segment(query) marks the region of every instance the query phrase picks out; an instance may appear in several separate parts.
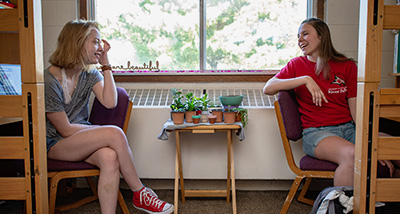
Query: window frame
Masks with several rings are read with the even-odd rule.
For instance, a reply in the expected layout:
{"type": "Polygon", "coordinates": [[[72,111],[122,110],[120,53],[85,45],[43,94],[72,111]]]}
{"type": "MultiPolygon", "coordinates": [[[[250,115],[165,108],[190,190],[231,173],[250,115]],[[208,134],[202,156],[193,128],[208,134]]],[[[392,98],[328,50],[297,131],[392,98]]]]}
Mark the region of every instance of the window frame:
{"type": "MultiPolygon", "coordinates": [[[[226,73],[222,72],[218,74],[205,72],[197,74],[193,73],[188,74],[186,73],[168,73],[156,74],[152,73],[151,75],[147,74],[141,74],[127,75],[114,73],[114,78],[116,82],[265,82],[279,72],[279,70],[265,70],[265,72],[258,73],[248,72],[243,72],[239,73],[235,72],[228,72],[226,73]]],[[[200,50],[200,71],[204,71],[206,64],[205,52],[206,48],[206,43],[205,42],[206,38],[205,33],[206,33],[204,19],[206,12],[204,5],[204,0],[200,0],[200,25],[204,27],[200,27],[200,44],[204,45],[200,50]]],[[[80,19],[91,20],[95,20],[94,7],[95,9],[96,0],[79,0],[79,12],[78,16],[80,19]]],[[[326,0],[306,0],[309,2],[308,15],[310,17],[314,15],[323,20],[325,19],[325,4],[326,0]]]]}

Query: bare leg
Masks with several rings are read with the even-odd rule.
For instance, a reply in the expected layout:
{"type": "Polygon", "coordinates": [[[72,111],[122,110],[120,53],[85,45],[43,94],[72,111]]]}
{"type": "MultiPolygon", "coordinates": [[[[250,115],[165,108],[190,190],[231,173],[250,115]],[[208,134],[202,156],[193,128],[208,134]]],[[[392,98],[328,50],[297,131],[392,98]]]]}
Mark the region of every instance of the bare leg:
{"type": "Polygon", "coordinates": [[[143,186],[137,174],[133,159],[133,156],[124,133],[119,127],[113,126],[96,126],[92,128],[83,130],[59,141],[56,145],[52,147],[48,153],[48,157],[54,159],[70,161],[79,161],[84,160],[100,149],[105,148],[109,148],[115,151],[119,164],[121,173],[131,190],[138,190],[143,186]]]}
{"type": "Polygon", "coordinates": [[[335,163],[339,165],[335,172],[334,181],[334,186],[353,186],[354,168],[354,158],[355,148],[354,144],[340,137],[332,136],[333,137],[328,137],[321,141],[317,146],[315,150],[315,154],[318,159],[327,160],[335,163]]]}
{"type": "Polygon", "coordinates": [[[101,148],[88,157],[85,161],[100,168],[100,173],[98,185],[98,193],[101,209],[101,214],[111,214],[115,213],[116,209],[118,194],[120,178],[120,174],[118,158],[116,152],[109,148],[101,148]]]}

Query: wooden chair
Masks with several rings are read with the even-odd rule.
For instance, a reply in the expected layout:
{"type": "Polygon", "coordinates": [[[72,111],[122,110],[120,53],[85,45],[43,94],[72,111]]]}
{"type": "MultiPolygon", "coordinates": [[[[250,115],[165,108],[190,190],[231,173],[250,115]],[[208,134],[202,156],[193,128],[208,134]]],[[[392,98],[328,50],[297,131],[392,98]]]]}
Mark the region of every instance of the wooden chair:
{"type": "MultiPolygon", "coordinates": [[[[61,211],[71,209],[93,201],[98,199],[96,186],[93,181],[92,176],[99,176],[100,172],[98,168],[83,161],[74,162],[62,161],[48,159],[47,163],[48,167],[49,189],[49,213],[53,214],[56,209],[61,211]],[[78,178],[81,177],[85,177],[93,193],[93,195],[80,200],[71,204],[55,207],[58,184],[60,180],[68,178],[78,178]]],[[[113,109],[107,109],[103,106],[100,103],[97,99],[94,100],[89,120],[93,125],[115,125],[121,127],[126,134],[133,103],[129,99],[129,97],[125,89],[117,87],[118,95],[118,105],[113,109]]],[[[123,213],[127,214],[129,211],[120,191],[118,193],[118,201],[123,213]]]]}
{"type": "Polygon", "coordinates": [[[286,157],[289,168],[297,175],[288,194],[280,213],[287,213],[293,199],[298,189],[304,178],[306,179],[302,189],[297,200],[312,206],[315,201],[304,197],[308,189],[313,178],[322,178],[333,179],[335,169],[337,168],[337,165],[331,162],[316,159],[307,155],[301,158],[299,166],[296,165],[291,146],[291,141],[299,141],[302,137],[302,126],[298,109],[298,105],[293,91],[279,91],[278,98],[274,103],[275,111],[286,157]]]}

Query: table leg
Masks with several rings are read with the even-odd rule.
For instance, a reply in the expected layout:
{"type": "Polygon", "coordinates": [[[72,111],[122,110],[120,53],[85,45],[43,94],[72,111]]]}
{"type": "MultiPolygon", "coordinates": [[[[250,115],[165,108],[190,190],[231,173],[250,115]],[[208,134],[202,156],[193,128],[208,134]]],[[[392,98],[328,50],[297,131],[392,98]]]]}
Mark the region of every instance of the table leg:
{"type": "Polygon", "coordinates": [[[231,178],[231,155],[229,139],[229,133],[232,131],[228,130],[226,131],[227,133],[227,202],[228,204],[230,200],[230,196],[231,178]]]}
{"type": "Polygon", "coordinates": [[[230,153],[230,160],[229,160],[231,168],[231,173],[232,191],[232,202],[233,214],[235,214],[237,213],[236,196],[235,177],[234,164],[234,155],[232,139],[232,131],[229,131],[228,134],[228,145],[230,153]]]}
{"type": "Polygon", "coordinates": [[[178,163],[179,179],[180,179],[181,191],[182,203],[185,203],[185,192],[184,183],[183,174],[182,159],[181,154],[180,137],[180,132],[179,130],[175,130],[176,142],[176,147],[178,163]]]}
{"type": "Polygon", "coordinates": [[[175,207],[174,214],[178,214],[178,202],[179,186],[179,169],[178,152],[176,148],[175,166],[175,176],[174,193],[174,205],[175,207]]]}

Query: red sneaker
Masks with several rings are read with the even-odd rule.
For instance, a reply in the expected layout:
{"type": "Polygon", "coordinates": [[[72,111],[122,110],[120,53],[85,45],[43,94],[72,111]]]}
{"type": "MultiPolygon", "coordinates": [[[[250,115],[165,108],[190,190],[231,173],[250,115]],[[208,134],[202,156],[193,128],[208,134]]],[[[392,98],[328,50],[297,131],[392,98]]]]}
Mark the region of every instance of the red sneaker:
{"type": "Polygon", "coordinates": [[[169,214],[173,212],[174,211],[174,207],[173,205],[158,199],[157,195],[149,188],[145,187],[144,186],[141,190],[133,192],[133,203],[134,207],[145,212],[153,214],[153,213],[158,214],[169,214]]]}

